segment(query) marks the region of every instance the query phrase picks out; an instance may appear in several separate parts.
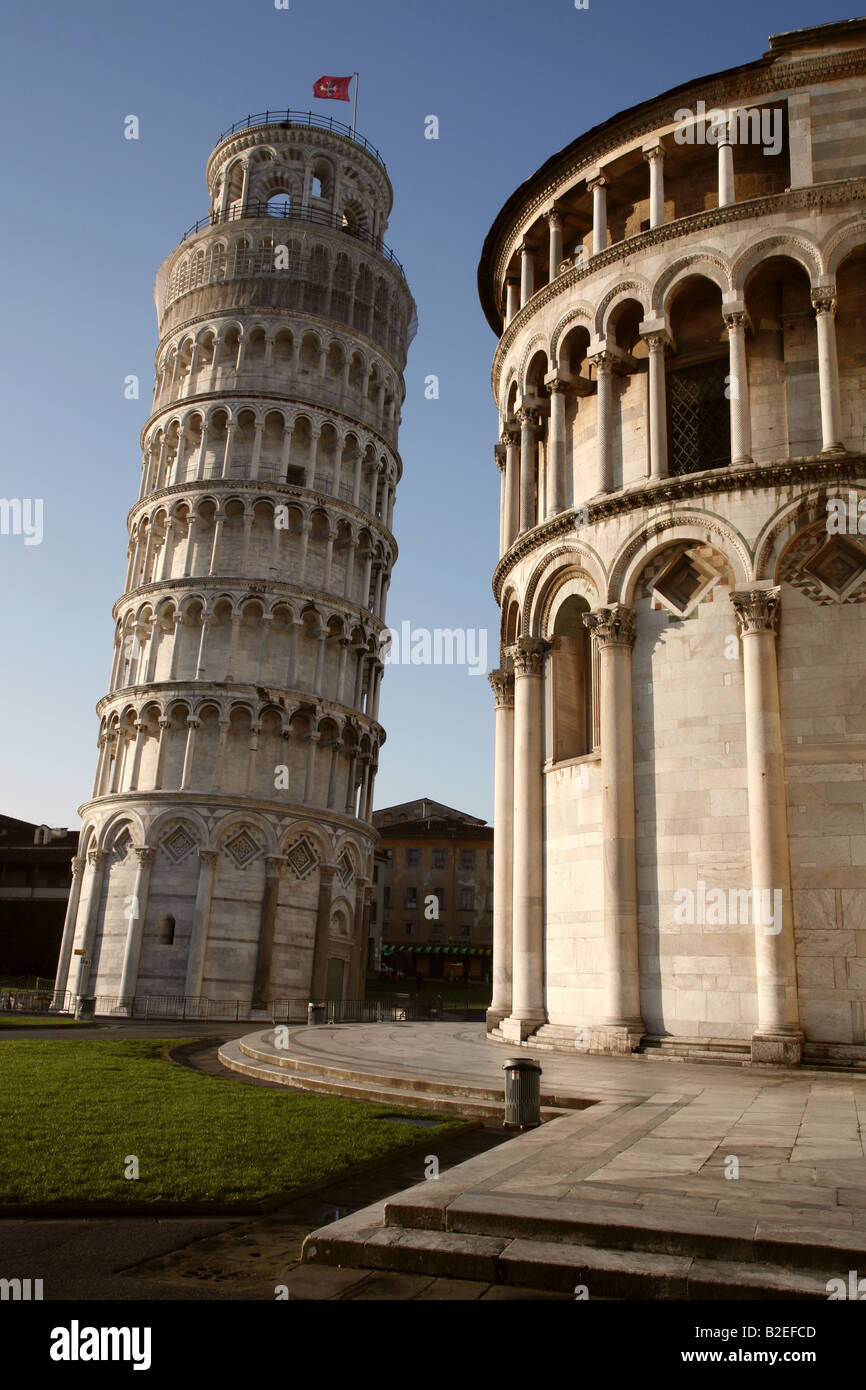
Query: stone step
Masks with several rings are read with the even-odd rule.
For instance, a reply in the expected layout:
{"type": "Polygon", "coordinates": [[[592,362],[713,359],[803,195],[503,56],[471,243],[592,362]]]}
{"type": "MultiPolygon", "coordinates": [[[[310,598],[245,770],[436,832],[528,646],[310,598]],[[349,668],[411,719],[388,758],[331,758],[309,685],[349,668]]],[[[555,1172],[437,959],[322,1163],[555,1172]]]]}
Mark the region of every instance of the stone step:
{"type": "MultiPolygon", "coordinates": [[[[366,1088],[372,1085],[419,1096],[430,1095],[446,1095],[479,1103],[490,1103],[501,1112],[504,1102],[504,1083],[499,1087],[440,1078],[381,1072],[324,1063],[305,1055],[294,1054],[289,1050],[276,1048],[270,1040],[274,1034],[270,1031],[260,1034],[245,1035],[223,1049],[228,1057],[236,1058],[238,1053],[258,1063],[301,1075],[309,1080],[349,1084],[366,1088]]],[[[592,1107],[595,1101],[572,1096],[562,1096],[551,1090],[541,1090],[542,1106],[554,1110],[583,1110],[592,1107]]]]}
{"type": "Polygon", "coordinates": [[[304,1264],[396,1271],[492,1282],[552,1292],[572,1292],[579,1296],[631,1299],[827,1299],[827,1282],[838,1271],[816,1270],[806,1274],[788,1268],[730,1260],[709,1260],[693,1256],[630,1250],[458,1232],[419,1230],[381,1225],[382,1203],[309,1234],[303,1245],[304,1264]]]}
{"type": "MultiPolygon", "coordinates": [[[[444,1221],[448,1231],[496,1237],[506,1236],[554,1244],[561,1243],[749,1263],[765,1263],[784,1268],[846,1270],[866,1261],[866,1232],[849,1229],[810,1228],[803,1223],[768,1217],[757,1220],[739,1217],[652,1210],[596,1201],[560,1200],[477,1191],[464,1193],[448,1203],[444,1221]]],[[[384,1224],[411,1228],[422,1216],[407,1192],[385,1203],[384,1224]]]]}
{"type": "MultiPolygon", "coordinates": [[[[381,1083],[368,1074],[360,1075],[357,1081],[323,1078],[315,1072],[297,1067],[288,1069],[273,1062],[254,1059],[241,1050],[237,1039],[220,1047],[218,1057],[223,1066],[240,1074],[300,1091],[335,1095],[446,1116],[482,1120],[503,1121],[504,1102],[476,1098],[457,1093],[427,1089],[418,1092],[381,1083]]],[[[552,1119],[563,1113],[558,1109],[542,1105],[540,1114],[543,1122],[552,1119]]]]}

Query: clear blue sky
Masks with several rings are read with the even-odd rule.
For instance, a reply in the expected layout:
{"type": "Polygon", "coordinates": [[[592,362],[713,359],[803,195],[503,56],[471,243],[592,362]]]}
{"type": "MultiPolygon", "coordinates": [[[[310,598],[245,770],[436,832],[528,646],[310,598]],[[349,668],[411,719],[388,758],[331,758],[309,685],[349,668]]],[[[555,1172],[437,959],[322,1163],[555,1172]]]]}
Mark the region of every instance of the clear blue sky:
{"type": "MultiPolygon", "coordinates": [[[[150,402],[156,329],[152,292],[155,270],[191,223],[207,211],[204,164],[221,130],[248,113],[288,105],[345,118],[350,106],[312,99],[311,84],[319,75],[361,72],[358,130],[382,150],[396,193],[388,240],[402,261],[418,305],[420,330],[410,351],[400,447],[405,467],[394,517],[400,556],[391,584],[388,617],[391,626],[488,628],[489,668],[496,663],[497,614],[489,582],[496,559],[499,479],[493,456],[497,422],[488,384],[494,338],[478,307],[475,274],[484,235],[505,198],[548,156],[606,117],[683,81],[760,57],[771,33],[851,17],[819,0],[731,0],[724,4],[595,0],[579,12],[571,0],[365,0],[291,0],[290,10],[276,10],[272,0],[151,0],[147,5],[48,2],[7,8],[3,21],[2,92],[3,388],[1,497],[44,498],[44,542],[26,548],[21,537],[0,536],[2,813],[77,828],[76,807],[89,796],[95,764],[95,702],[105,691],[112,655],[111,607],[125,578],[126,513],[137,494],[140,463],[138,436],[150,402]],[[122,381],[134,372],[141,380],[141,400],[125,401],[122,381]],[[439,142],[424,139],[424,119],[434,113],[440,120],[439,142]],[[140,117],[140,140],[122,138],[127,114],[140,117]],[[439,401],[425,400],[424,378],[440,377],[439,401]]],[[[493,703],[487,680],[458,668],[390,666],[379,711],[388,733],[376,789],[378,807],[426,795],[492,819],[493,703]]]]}

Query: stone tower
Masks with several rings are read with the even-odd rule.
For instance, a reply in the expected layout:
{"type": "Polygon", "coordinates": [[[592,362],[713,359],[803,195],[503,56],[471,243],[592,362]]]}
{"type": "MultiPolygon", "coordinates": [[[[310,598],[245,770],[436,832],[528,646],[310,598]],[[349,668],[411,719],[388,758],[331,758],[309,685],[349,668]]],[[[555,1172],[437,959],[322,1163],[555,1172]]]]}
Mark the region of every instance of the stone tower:
{"type": "Polygon", "coordinates": [[[97,1010],[127,1012],[135,995],[187,996],[187,1013],[207,1012],[209,1000],[235,1000],[242,1009],[289,997],[356,998],[363,994],[372,847],[371,794],[384,732],[377,721],[386,594],[396,551],[390,526],[401,465],[397,447],[405,358],[416,320],[402,268],[384,243],[393,191],[379,152],[340,123],[290,111],[253,116],[221,137],[206,166],[211,209],[161,265],[154,290],[160,331],[152,411],[143,429],[140,495],[129,513],[128,570],[116,608],[114,656],[108,692],[99,704],[99,755],[92,796],[86,804],[58,970],[57,989],[98,996],[97,1010]]]}
{"type": "Polygon", "coordinates": [[[636,1050],[770,1063],[866,1056],[866,752],[863,695],[866,667],[866,371],[862,326],[866,312],[865,144],[860,94],[866,74],[866,20],[775,35],[762,59],[656,96],[579,136],[518,187],[498,216],[484,246],[478,284],[497,341],[492,378],[499,416],[500,552],[493,588],[501,609],[501,661],[495,674],[496,762],[493,1037],[537,1045],[626,1054],[636,1050]]]}

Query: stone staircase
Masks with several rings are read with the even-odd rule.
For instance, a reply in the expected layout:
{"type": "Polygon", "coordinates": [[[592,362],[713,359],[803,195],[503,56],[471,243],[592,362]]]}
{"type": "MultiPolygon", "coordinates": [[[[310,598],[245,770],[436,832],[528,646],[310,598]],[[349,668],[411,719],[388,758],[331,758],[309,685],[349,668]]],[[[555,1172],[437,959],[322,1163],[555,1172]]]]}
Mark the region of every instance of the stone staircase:
{"type": "MultiPolygon", "coordinates": [[[[455,1117],[502,1122],[504,1108],[504,1088],[436,1078],[357,1069],[320,1062],[306,1055],[300,1055],[274,1046],[274,1030],[231,1040],[221,1046],[218,1054],[221,1065],[240,1074],[303,1091],[338,1095],[455,1117]]],[[[549,1090],[542,1092],[542,1120],[550,1119],[563,1112],[583,1109],[593,1104],[591,1100],[559,1095],[549,1090]]]]}
{"type": "Polygon", "coordinates": [[[634,1130],[647,1122],[647,1106],[635,1105],[626,1116],[623,1106],[603,1101],[588,1111],[544,1126],[427,1181],[311,1233],[303,1246],[305,1264],[445,1276],[604,1299],[760,1299],[827,1300],[829,1280],[866,1267],[866,1231],[821,1226],[817,1211],[814,1226],[783,1219],[784,1209],[770,1205],[757,1214],[717,1215],[684,1199],[682,1210],[667,1202],[657,1208],[634,1206],[635,1191],[614,1183],[583,1182],[566,1199],[516,1191],[524,1176],[538,1184],[540,1174],[553,1171],[556,1148],[573,1142],[585,1149],[588,1141],[601,1152],[627,1122],[634,1130]]]}

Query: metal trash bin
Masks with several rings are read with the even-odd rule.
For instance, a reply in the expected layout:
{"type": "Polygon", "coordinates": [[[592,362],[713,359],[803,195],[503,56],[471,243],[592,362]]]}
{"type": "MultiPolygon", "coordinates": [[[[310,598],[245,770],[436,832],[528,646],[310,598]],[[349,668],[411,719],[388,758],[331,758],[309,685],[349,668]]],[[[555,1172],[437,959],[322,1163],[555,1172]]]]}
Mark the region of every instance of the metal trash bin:
{"type": "Polygon", "coordinates": [[[504,1063],[505,1077],[505,1113],[503,1127],[522,1129],[540,1126],[540,1082],[542,1071],[540,1064],[532,1058],[511,1058],[504,1063]]]}
{"type": "Polygon", "coordinates": [[[325,1015],[325,1003],[320,1003],[308,1002],[308,1025],[318,1025],[324,1023],[325,1015]]]}
{"type": "Polygon", "coordinates": [[[93,1020],[95,1011],[95,996],[89,996],[79,995],[75,997],[74,1016],[75,1020],[93,1020]]]}

